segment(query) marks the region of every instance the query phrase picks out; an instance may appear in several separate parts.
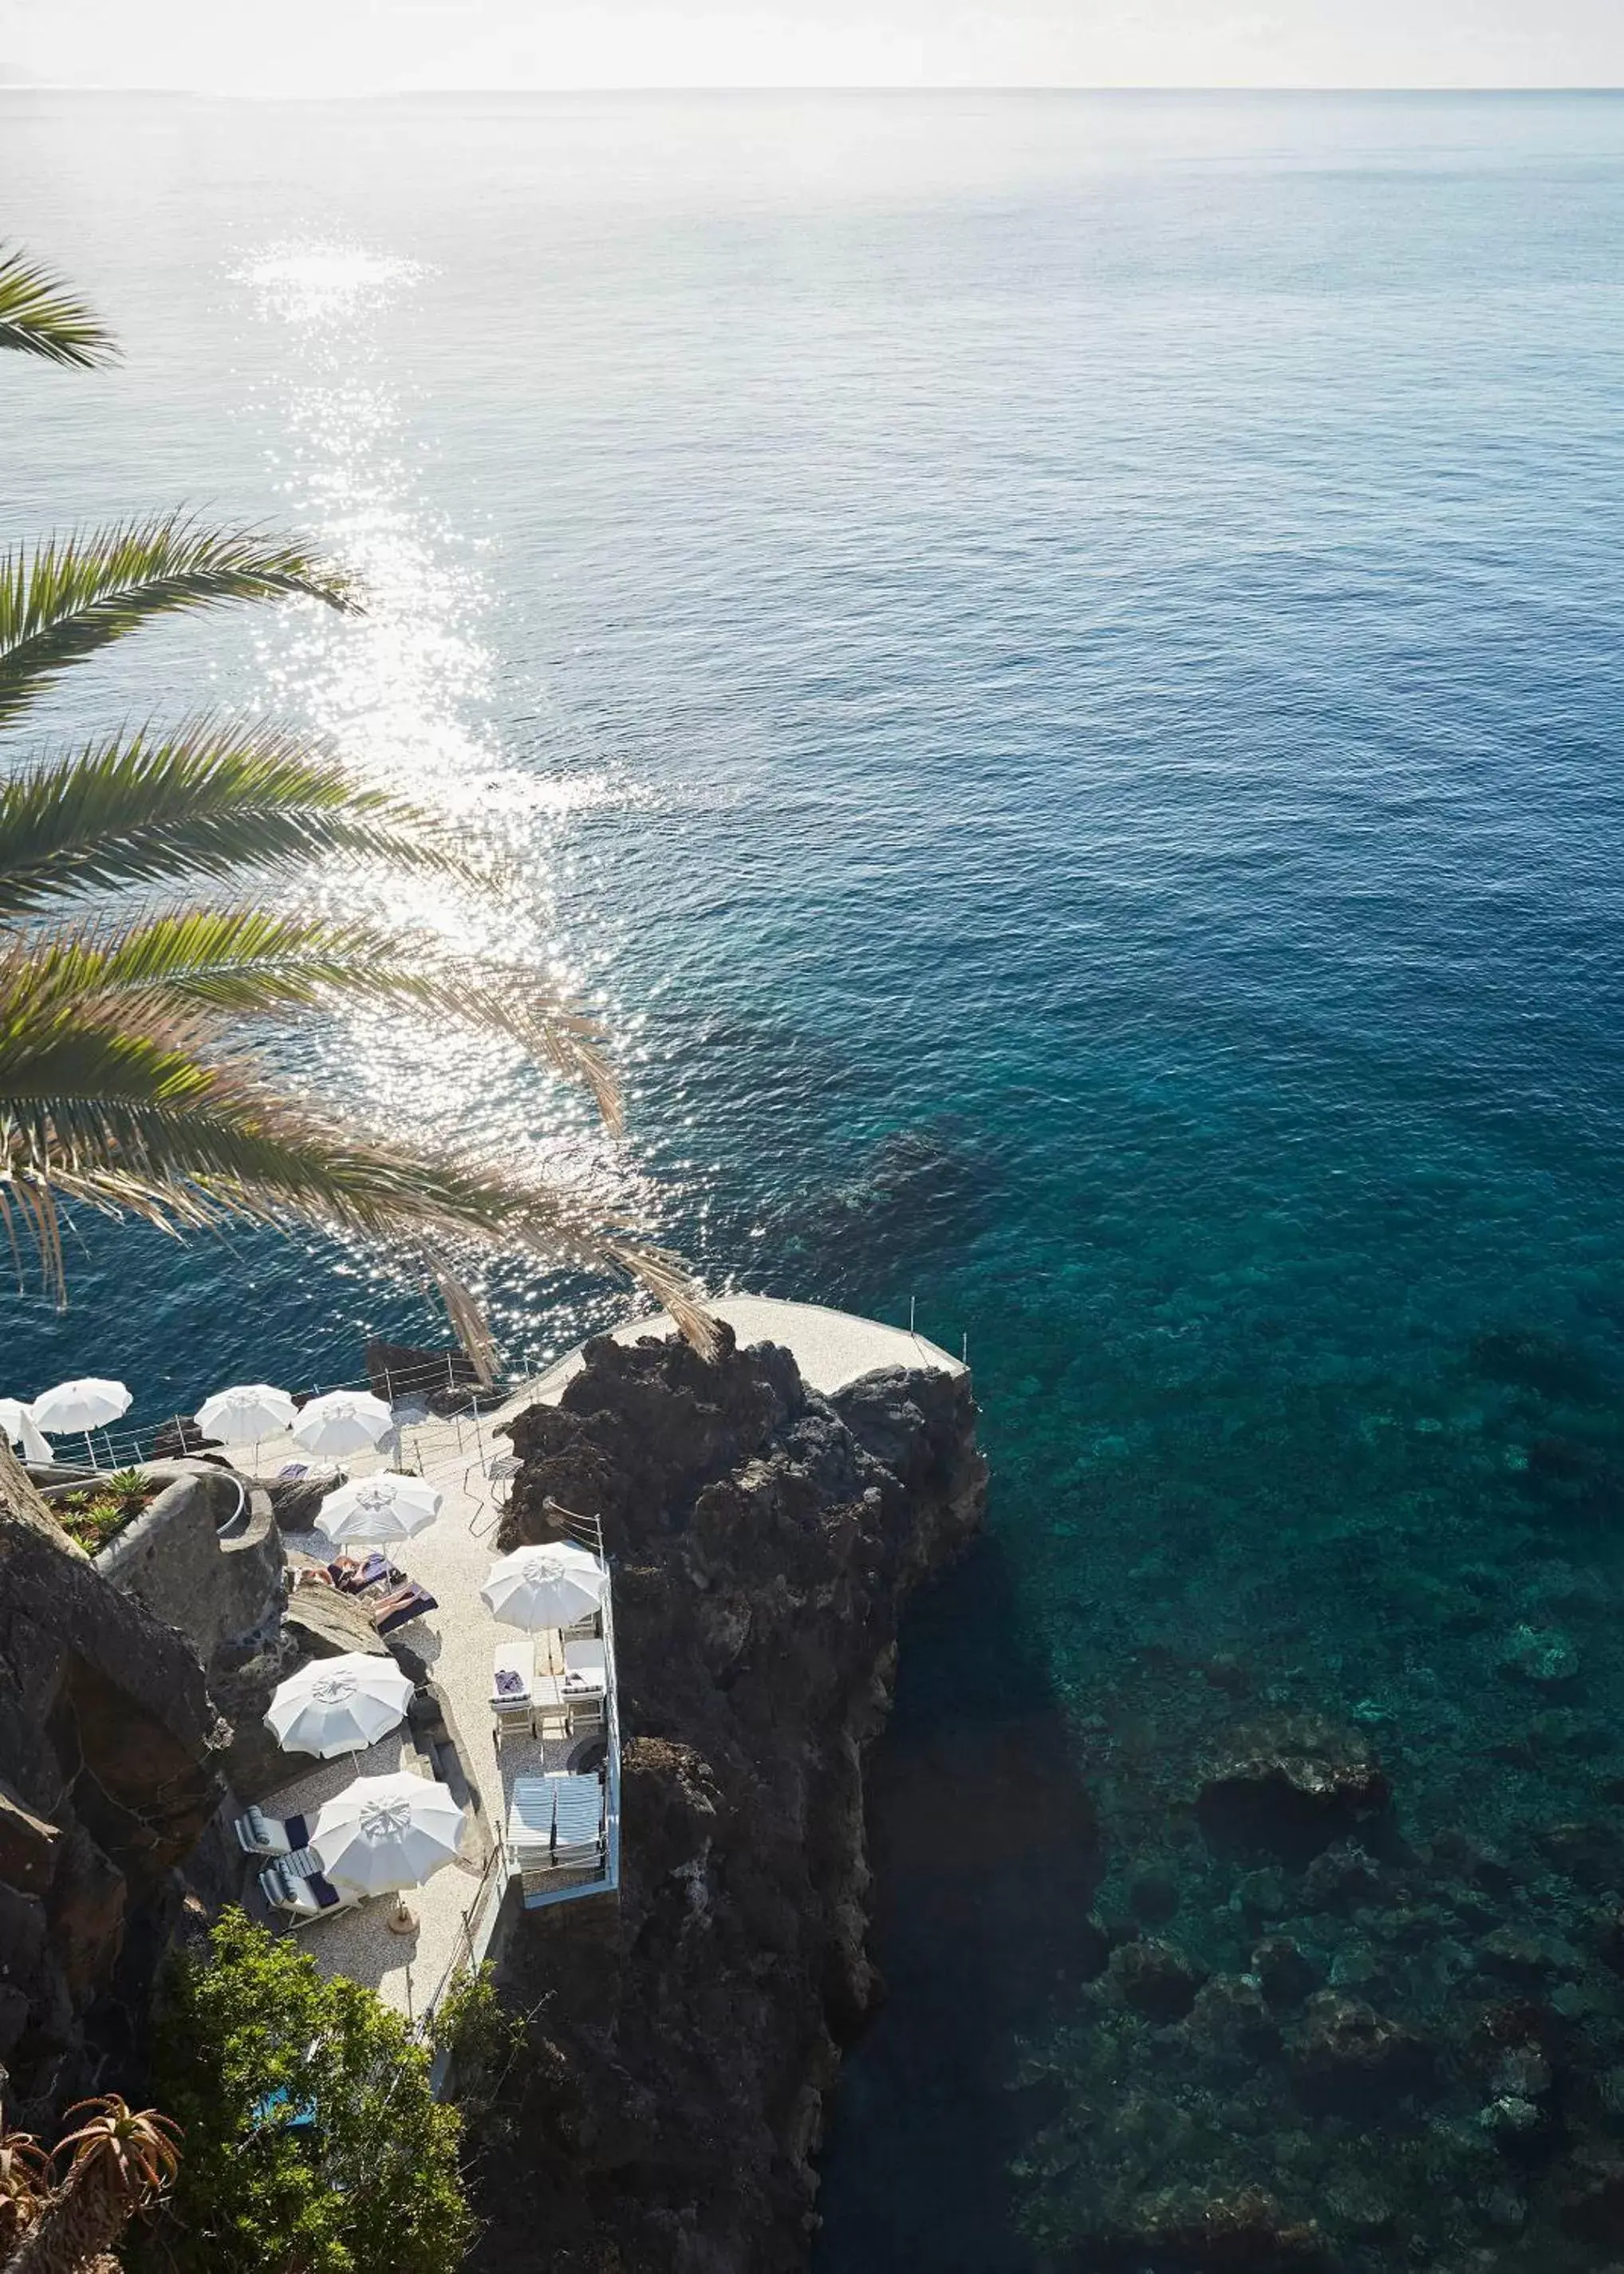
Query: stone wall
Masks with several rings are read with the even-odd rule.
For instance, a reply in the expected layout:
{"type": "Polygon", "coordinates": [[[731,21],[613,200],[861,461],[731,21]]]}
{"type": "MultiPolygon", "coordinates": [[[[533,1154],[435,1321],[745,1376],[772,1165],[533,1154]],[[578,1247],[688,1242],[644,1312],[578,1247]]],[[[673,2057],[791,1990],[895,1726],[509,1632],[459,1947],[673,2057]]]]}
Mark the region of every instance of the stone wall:
{"type": "Polygon", "coordinates": [[[286,1557],[266,1493],[244,1484],[233,1472],[189,1460],[147,1465],[144,1474],[169,1480],[141,1514],[94,1555],[95,1567],[116,1586],[142,1601],[158,1618],[185,1633],[206,1664],[218,1645],[259,1627],[281,1607],[286,1557]]]}

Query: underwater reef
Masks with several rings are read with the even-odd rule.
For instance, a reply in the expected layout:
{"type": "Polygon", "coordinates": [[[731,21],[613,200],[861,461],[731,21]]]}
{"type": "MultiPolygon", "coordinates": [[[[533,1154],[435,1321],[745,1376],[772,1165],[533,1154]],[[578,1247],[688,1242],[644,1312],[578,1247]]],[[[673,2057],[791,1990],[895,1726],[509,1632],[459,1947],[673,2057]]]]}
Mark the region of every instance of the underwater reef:
{"type": "Polygon", "coordinates": [[[1388,1400],[1350,1444],[1348,1404],[1328,1406],[1324,1479],[1299,1476],[1297,1508],[1282,1507],[1268,1451],[1274,1416],[1255,1410],[1236,1427],[1228,1473],[1208,1457],[1207,1491],[1162,1470],[1153,1522],[1121,1522],[1121,1487],[1082,1471],[1056,1495],[1045,1612],[1080,1764],[1099,1806],[1105,1871],[1089,1919],[1096,1939],[1065,1993],[1019,2044],[1010,2082],[1040,2114],[1011,2158],[1020,2227],[1044,2274],[1609,2274],[1624,2264],[1624,1468],[1617,1381],[1590,1351],[1543,1330],[1491,1326],[1462,1343],[1452,1374],[1417,1384],[1413,1412],[1388,1400]]]}

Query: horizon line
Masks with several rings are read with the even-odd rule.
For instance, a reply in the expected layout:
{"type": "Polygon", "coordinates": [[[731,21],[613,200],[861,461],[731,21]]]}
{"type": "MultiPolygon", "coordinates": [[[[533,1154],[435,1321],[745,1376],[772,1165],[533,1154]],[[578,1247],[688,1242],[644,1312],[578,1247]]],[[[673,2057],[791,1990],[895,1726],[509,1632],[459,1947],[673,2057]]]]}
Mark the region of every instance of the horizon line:
{"type": "Polygon", "coordinates": [[[1336,96],[1420,98],[1442,96],[1570,97],[1624,95],[1624,83],[1476,84],[1456,82],[1419,85],[1203,83],[875,82],[651,83],[638,85],[592,82],[564,86],[470,85],[423,87],[368,87],[298,93],[252,93],[236,89],[16,80],[0,82],[0,96],[43,94],[152,97],[184,101],[259,103],[434,101],[470,95],[552,99],[584,95],[652,96],[961,95],[1336,96]]]}

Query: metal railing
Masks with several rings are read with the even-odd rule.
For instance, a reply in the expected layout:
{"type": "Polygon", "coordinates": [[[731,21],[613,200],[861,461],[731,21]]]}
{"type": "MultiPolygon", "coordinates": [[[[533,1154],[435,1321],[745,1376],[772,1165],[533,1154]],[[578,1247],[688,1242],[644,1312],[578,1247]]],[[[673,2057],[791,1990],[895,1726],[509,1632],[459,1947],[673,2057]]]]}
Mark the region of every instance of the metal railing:
{"type": "MultiPolygon", "coordinates": [[[[413,1427],[415,1409],[422,1408],[422,1421],[455,1425],[459,1451],[464,1449],[469,1433],[482,1449],[481,1420],[549,1369],[545,1360],[538,1372],[530,1352],[524,1352],[523,1363],[484,1388],[457,1375],[457,1352],[445,1352],[446,1389],[425,1382],[421,1365],[409,1370],[380,1368],[379,1374],[317,1382],[292,1394],[297,1404],[336,1390],[375,1391],[376,1382],[382,1379],[386,1401],[396,1412],[398,1427],[413,1427]],[[442,1394],[457,1400],[455,1407],[442,1413],[434,1412],[429,1400],[442,1394]]],[[[209,1452],[226,1451],[252,1457],[252,1446],[227,1447],[208,1442],[193,1419],[172,1411],[157,1419],[136,1426],[64,1433],[61,1452],[54,1465],[93,1476],[98,1471],[74,1456],[89,1441],[108,1470],[132,1468],[154,1457],[171,1457],[155,1451],[160,1441],[169,1440],[177,1452],[184,1442],[209,1452]]],[[[261,1452],[278,1453],[289,1440],[269,1434],[259,1442],[261,1452]]]]}
{"type": "MultiPolygon", "coordinates": [[[[555,1886],[523,1891],[523,1908],[531,1910],[619,1891],[620,1860],[620,1736],[618,1704],[618,1675],[613,1622],[613,1578],[605,1589],[599,1614],[605,1666],[603,1737],[605,1750],[602,1861],[597,1871],[555,1886]]],[[[607,1572],[610,1569],[599,1518],[578,1516],[550,1498],[544,1503],[549,1512],[560,1519],[565,1534],[594,1554],[607,1572]]],[[[518,1879],[522,1875],[508,1860],[505,1835],[501,1850],[507,1879],[518,1879]]]]}

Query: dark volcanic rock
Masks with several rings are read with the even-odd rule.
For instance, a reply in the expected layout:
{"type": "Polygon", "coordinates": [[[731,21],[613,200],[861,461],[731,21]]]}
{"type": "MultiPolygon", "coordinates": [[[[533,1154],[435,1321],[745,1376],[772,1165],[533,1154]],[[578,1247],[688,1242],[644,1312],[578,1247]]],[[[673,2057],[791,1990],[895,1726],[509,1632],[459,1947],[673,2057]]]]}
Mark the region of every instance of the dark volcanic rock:
{"type": "Polygon", "coordinates": [[[149,1458],[154,1461],[177,1460],[224,1450],[221,1441],[210,1437],[201,1429],[193,1415],[176,1415],[161,1428],[153,1441],[149,1458]]]}
{"type": "Polygon", "coordinates": [[[1212,1846],[1224,1852],[1258,1850],[1299,1867],[1335,1841],[1379,1816],[1390,1801],[1388,1781],[1364,1735],[1310,1714],[1294,1714],[1252,1723],[1232,1732],[1214,1760],[1198,1795],[1197,1808],[1202,1829],[1212,1846]]]}
{"type": "Polygon", "coordinates": [[[887,1715],[899,1606],[913,1583],[956,1553],[979,1524],[985,1480],[967,1382],[922,1374],[873,1376],[830,1401],[807,1390],[787,1351],[738,1352],[729,1335],[714,1367],[680,1344],[595,1342],[557,1408],[532,1407],[510,1427],[523,1461],[500,1545],[547,1537],[555,1521],[546,1501],[602,1517],[615,1563],[614,1608],[622,1725],[623,1868],[620,1903],[532,1914],[515,1933],[504,1966],[515,1999],[539,2014],[504,2112],[526,2142],[523,2162],[492,2170],[477,2265],[532,2269],[541,2237],[552,2263],[649,2274],[783,2274],[804,2265],[824,2092],[879,1988],[868,1956],[862,1756],[887,1715]]]}
{"type": "Polygon", "coordinates": [[[478,1373],[463,1352],[450,1349],[430,1351],[375,1338],[366,1344],[365,1365],[372,1391],[387,1403],[418,1401],[437,1414],[446,1415],[466,1409],[480,1386],[478,1373]]]}
{"type": "Polygon", "coordinates": [[[152,1972],[139,1954],[159,1950],[180,1896],[174,1867],[196,1842],[219,1797],[216,1763],[228,1733],[206,1695],[203,1669],[184,1641],[136,1599],[119,1593],[55,1525],[11,1455],[0,1449],[0,2035],[9,2071],[7,2117],[28,2128],[48,2129],[60,2105],[96,2088],[109,2041],[126,2044],[144,2010],[152,1972]]]}

